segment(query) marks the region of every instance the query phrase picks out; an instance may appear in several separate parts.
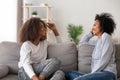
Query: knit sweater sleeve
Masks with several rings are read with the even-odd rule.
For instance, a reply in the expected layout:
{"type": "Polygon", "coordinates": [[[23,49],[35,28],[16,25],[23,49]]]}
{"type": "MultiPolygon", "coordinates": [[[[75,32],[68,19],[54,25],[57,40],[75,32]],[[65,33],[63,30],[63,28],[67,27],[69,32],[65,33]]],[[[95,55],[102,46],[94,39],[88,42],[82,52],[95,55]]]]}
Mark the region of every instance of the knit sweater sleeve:
{"type": "Polygon", "coordinates": [[[90,40],[94,35],[91,33],[88,34],[84,36],[80,39],[78,40],[80,40],[80,44],[86,44],[95,45],[96,43],[96,41],[94,40],[90,40]]]}
{"type": "Polygon", "coordinates": [[[62,40],[60,36],[56,36],[53,38],[55,38],[54,42],[48,41],[50,40],[47,41],[46,39],[45,42],[47,45],[54,43],[62,43],[62,40]]]}
{"type": "Polygon", "coordinates": [[[58,43],[62,43],[62,40],[60,36],[56,36],[56,42],[58,43]]]}
{"type": "Polygon", "coordinates": [[[28,74],[28,75],[31,79],[34,74],[35,76],[35,74],[31,65],[32,61],[30,59],[30,54],[32,50],[31,49],[31,48],[28,43],[23,43],[23,44],[20,51],[20,55],[21,59],[20,60],[22,64],[22,66],[27,74],[28,74]]]}

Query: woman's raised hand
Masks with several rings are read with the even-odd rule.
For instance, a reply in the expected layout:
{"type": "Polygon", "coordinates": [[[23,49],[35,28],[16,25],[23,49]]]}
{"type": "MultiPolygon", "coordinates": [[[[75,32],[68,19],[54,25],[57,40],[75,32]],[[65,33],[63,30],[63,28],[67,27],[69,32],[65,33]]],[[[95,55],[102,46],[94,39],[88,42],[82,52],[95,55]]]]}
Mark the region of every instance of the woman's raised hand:
{"type": "Polygon", "coordinates": [[[53,23],[47,23],[47,27],[52,30],[56,30],[56,25],[53,23]]]}

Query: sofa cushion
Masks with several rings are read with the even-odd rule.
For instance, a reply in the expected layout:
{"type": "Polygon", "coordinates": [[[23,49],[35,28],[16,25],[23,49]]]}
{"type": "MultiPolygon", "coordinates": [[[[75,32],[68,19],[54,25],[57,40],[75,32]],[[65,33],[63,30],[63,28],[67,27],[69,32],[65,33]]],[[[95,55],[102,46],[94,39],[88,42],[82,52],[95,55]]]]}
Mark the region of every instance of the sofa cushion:
{"type": "Polygon", "coordinates": [[[9,70],[9,73],[16,73],[17,75],[18,71],[18,64],[19,56],[20,44],[19,44],[15,42],[1,42],[0,45],[0,64],[4,64],[8,66],[9,70]]]}
{"type": "Polygon", "coordinates": [[[7,75],[9,70],[7,65],[0,64],[0,78],[1,78],[7,75]]]}
{"type": "Polygon", "coordinates": [[[116,56],[115,54],[116,59],[117,71],[117,77],[119,77],[120,79],[120,44],[117,44],[115,45],[116,49],[116,56]]]}
{"type": "Polygon", "coordinates": [[[51,43],[48,47],[48,58],[55,57],[59,59],[62,63],[61,65],[61,69],[65,71],[68,70],[77,70],[77,49],[75,44],[71,42],[66,42],[66,43],[52,44],[51,43]]]}
{"type": "Polygon", "coordinates": [[[18,75],[12,74],[10,74],[1,79],[0,80],[18,80],[18,75]]]}
{"type": "Polygon", "coordinates": [[[80,44],[77,49],[78,49],[78,71],[85,73],[89,73],[91,70],[91,62],[92,54],[94,47],[94,46],[86,44],[80,44]]]}

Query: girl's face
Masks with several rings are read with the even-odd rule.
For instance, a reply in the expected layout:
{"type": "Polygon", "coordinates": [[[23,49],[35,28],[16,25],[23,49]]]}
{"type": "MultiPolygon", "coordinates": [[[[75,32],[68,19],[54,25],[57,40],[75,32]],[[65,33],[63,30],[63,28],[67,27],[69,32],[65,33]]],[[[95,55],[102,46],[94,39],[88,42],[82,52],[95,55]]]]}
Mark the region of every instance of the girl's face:
{"type": "Polygon", "coordinates": [[[95,20],[94,24],[92,28],[92,33],[97,36],[99,36],[103,33],[102,32],[100,28],[100,24],[99,20],[95,20]]]}
{"type": "Polygon", "coordinates": [[[43,24],[41,24],[40,27],[39,35],[41,39],[42,38],[46,37],[46,30],[48,29],[45,28],[43,24]]]}

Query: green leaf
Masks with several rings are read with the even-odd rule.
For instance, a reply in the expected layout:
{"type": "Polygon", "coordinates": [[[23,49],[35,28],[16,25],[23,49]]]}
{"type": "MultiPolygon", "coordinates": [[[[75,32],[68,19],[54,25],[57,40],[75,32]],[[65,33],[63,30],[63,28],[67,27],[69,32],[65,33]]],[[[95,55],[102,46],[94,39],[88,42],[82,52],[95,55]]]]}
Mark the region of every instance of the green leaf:
{"type": "Polygon", "coordinates": [[[68,27],[67,27],[69,35],[70,40],[74,41],[77,45],[79,43],[79,39],[78,41],[77,37],[82,34],[83,30],[83,26],[80,25],[68,24],[68,27]]]}

